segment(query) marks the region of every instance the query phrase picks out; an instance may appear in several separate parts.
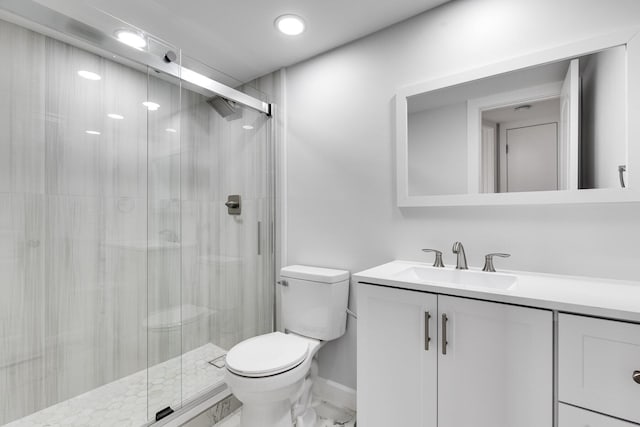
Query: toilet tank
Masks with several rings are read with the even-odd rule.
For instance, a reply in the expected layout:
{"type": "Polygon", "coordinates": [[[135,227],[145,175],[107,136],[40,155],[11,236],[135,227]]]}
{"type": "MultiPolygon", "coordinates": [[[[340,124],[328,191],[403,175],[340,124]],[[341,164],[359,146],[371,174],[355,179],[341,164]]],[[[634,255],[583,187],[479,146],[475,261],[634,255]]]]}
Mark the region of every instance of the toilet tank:
{"type": "Polygon", "coordinates": [[[350,275],[348,271],[297,265],[281,268],[281,305],[283,317],[283,326],[285,330],[309,337],[321,340],[333,340],[343,335],[346,328],[346,313],[349,289],[349,279],[350,275]]]}

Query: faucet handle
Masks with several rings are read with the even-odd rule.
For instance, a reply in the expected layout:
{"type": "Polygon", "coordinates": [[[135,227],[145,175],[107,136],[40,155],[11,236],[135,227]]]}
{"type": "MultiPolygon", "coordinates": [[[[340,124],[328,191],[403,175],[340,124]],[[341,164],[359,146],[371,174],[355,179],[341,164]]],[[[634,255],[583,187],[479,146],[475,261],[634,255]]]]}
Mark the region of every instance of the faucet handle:
{"type": "Polygon", "coordinates": [[[435,254],[435,260],[433,266],[434,267],[444,267],[444,265],[442,259],[442,252],[438,250],[434,249],[422,249],[423,252],[434,252],[435,254]]]}
{"type": "Polygon", "coordinates": [[[493,264],[493,257],[497,256],[505,258],[510,257],[510,254],[504,253],[490,253],[485,256],[485,263],[483,268],[482,271],[489,272],[496,272],[495,268],[493,264]]]}

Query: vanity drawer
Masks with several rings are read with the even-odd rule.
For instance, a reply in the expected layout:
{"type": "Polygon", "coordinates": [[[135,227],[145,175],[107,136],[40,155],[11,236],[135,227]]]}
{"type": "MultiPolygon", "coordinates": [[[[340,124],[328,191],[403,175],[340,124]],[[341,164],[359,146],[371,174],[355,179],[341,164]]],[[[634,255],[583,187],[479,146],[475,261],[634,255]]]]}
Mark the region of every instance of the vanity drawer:
{"type": "Polygon", "coordinates": [[[637,425],[628,422],[582,409],[560,403],[559,408],[559,420],[558,427],[637,427],[637,425]]]}
{"type": "Polygon", "coordinates": [[[565,402],[634,422],[640,423],[640,325],[617,321],[613,321],[574,315],[559,314],[559,364],[558,368],[559,388],[559,401],[565,402]],[[634,372],[638,378],[634,379],[634,372]]]}

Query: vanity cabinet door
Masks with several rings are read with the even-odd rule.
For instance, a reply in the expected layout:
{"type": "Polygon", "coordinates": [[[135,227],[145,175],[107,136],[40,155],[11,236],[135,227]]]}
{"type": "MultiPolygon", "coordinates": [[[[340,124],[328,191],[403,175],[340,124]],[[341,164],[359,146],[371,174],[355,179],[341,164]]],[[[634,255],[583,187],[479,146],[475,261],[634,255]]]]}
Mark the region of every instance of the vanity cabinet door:
{"type": "Polygon", "coordinates": [[[637,427],[637,425],[624,421],[594,412],[589,411],[561,403],[559,405],[559,418],[558,427],[637,427]]]}
{"type": "Polygon", "coordinates": [[[357,307],[358,311],[357,332],[357,401],[359,426],[371,427],[405,426],[410,427],[436,427],[437,419],[437,299],[436,295],[364,284],[359,283],[357,290],[357,307]],[[427,336],[432,339],[427,343],[427,336]]]}
{"type": "Polygon", "coordinates": [[[636,324],[568,314],[559,314],[559,400],[571,404],[634,422],[640,424],[640,325],[636,324]]]}
{"type": "Polygon", "coordinates": [[[545,427],[552,426],[553,412],[553,319],[550,311],[440,295],[438,299],[440,328],[438,366],[438,427],[545,427]]]}

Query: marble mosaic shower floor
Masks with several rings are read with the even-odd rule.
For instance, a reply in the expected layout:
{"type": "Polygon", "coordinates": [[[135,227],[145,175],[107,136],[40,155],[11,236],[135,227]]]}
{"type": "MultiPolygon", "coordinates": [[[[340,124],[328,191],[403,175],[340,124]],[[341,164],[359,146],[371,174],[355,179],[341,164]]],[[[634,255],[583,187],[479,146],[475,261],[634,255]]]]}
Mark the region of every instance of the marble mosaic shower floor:
{"type": "Polygon", "coordinates": [[[4,427],[51,427],[58,426],[73,427],[140,426],[148,423],[147,408],[154,408],[151,414],[169,405],[173,408],[179,407],[184,398],[194,397],[203,391],[222,383],[224,379],[224,370],[207,363],[227,352],[211,343],[208,343],[183,355],[120,379],[7,424],[4,427]]]}

